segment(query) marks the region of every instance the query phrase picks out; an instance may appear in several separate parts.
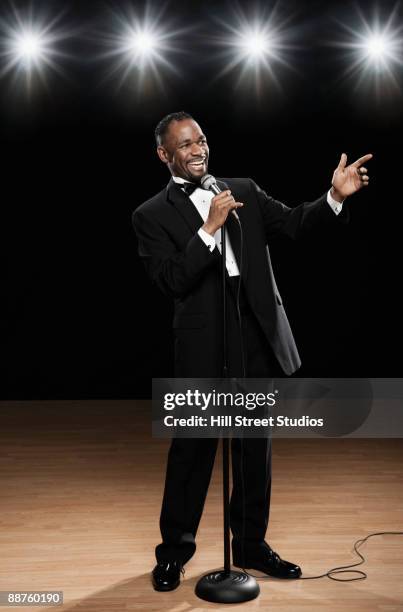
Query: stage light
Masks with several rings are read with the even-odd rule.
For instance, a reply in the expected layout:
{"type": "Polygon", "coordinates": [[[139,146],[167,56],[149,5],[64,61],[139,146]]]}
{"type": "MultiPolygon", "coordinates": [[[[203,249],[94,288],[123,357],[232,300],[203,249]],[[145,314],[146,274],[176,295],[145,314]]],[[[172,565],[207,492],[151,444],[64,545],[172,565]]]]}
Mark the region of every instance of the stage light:
{"type": "Polygon", "coordinates": [[[230,67],[244,63],[255,66],[260,65],[270,72],[273,64],[277,61],[281,61],[281,51],[283,47],[279,33],[269,23],[262,25],[250,25],[246,23],[239,29],[235,29],[232,36],[222,40],[222,44],[228,47],[233,56],[230,62],[230,67]]]}
{"type": "Polygon", "coordinates": [[[46,56],[51,52],[47,45],[45,36],[43,34],[30,31],[23,31],[9,41],[9,45],[10,55],[13,54],[16,62],[24,69],[30,69],[34,65],[38,66],[40,61],[46,61],[46,56]]]}
{"type": "Polygon", "coordinates": [[[163,47],[162,41],[163,37],[162,32],[155,31],[153,32],[147,29],[143,29],[133,28],[123,37],[121,42],[118,46],[117,51],[126,54],[128,61],[133,64],[135,64],[137,59],[142,62],[149,60],[153,57],[158,59],[159,49],[163,47]]]}
{"type": "Polygon", "coordinates": [[[367,63],[368,66],[379,70],[383,68],[387,70],[393,63],[401,63],[403,58],[402,51],[402,40],[394,36],[387,32],[368,32],[370,33],[361,34],[354,46],[358,53],[357,59],[367,63]]]}
{"type": "Polygon", "coordinates": [[[367,89],[371,86],[377,98],[385,97],[389,94],[401,90],[401,80],[403,64],[403,27],[397,13],[397,5],[395,8],[387,19],[381,20],[378,9],[371,19],[358,10],[358,21],[353,25],[342,22],[338,22],[344,32],[344,40],[331,42],[330,45],[343,49],[345,66],[342,76],[344,80],[352,82],[355,90],[362,88],[367,89]]]}
{"type": "Polygon", "coordinates": [[[253,31],[251,32],[245,32],[240,39],[239,44],[240,51],[244,49],[245,55],[253,57],[257,59],[270,52],[270,47],[269,40],[268,36],[261,32],[257,31],[253,31]]]}
{"type": "Polygon", "coordinates": [[[215,81],[229,73],[238,72],[238,77],[232,81],[232,85],[250,94],[254,90],[255,94],[259,96],[264,88],[268,93],[274,89],[281,91],[279,75],[282,68],[295,70],[292,64],[290,54],[297,46],[292,42],[298,29],[291,26],[295,16],[289,13],[281,18],[277,4],[272,9],[246,14],[239,4],[235,4],[233,16],[225,19],[216,18],[217,25],[210,28],[213,33],[205,40],[218,50],[210,56],[218,66],[222,63],[222,68],[215,72],[215,81]]]}
{"type": "Polygon", "coordinates": [[[365,49],[369,57],[377,59],[381,58],[386,56],[388,52],[388,45],[386,40],[383,36],[375,35],[370,37],[365,44],[365,49]]]}
{"type": "Polygon", "coordinates": [[[29,60],[38,58],[43,48],[43,42],[39,36],[33,33],[23,33],[16,42],[16,51],[20,57],[25,58],[29,60]]]}
{"type": "Polygon", "coordinates": [[[9,14],[0,21],[0,78],[12,73],[13,75],[12,84],[16,86],[21,78],[29,91],[37,81],[36,76],[47,86],[47,73],[52,70],[63,75],[63,69],[60,63],[61,58],[69,56],[60,49],[61,41],[74,35],[74,31],[55,27],[62,16],[62,12],[52,19],[47,14],[38,14],[33,17],[32,13],[26,14],[20,14],[12,4],[12,9],[9,14]]]}
{"type": "Polygon", "coordinates": [[[108,63],[105,76],[105,80],[116,79],[118,90],[125,84],[134,86],[139,94],[144,93],[154,86],[164,91],[164,81],[163,77],[165,72],[179,74],[172,55],[180,50],[176,45],[180,34],[185,31],[175,28],[173,23],[168,18],[164,18],[163,10],[158,14],[153,14],[147,3],[145,15],[139,16],[133,7],[110,10],[109,30],[99,33],[96,39],[102,49],[97,58],[108,63]]]}
{"type": "Polygon", "coordinates": [[[135,53],[144,54],[151,53],[158,47],[158,42],[156,37],[147,32],[139,32],[132,36],[129,42],[129,50],[135,53]]]}
{"type": "Polygon", "coordinates": [[[2,69],[4,73],[8,72],[14,68],[24,71],[30,71],[34,69],[42,70],[45,64],[50,65],[53,52],[50,37],[43,31],[36,30],[29,28],[23,26],[20,30],[9,30],[8,35],[4,42],[4,50],[1,54],[7,61],[5,68],[2,69]]]}

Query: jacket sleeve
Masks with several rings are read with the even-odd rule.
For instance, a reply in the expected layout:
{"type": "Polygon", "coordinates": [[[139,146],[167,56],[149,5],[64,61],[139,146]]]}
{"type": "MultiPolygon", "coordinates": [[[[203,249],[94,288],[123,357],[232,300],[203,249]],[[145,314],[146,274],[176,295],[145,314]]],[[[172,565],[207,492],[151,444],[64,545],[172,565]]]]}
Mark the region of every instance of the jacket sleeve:
{"type": "Polygon", "coordinates": [[[192,237],[182,251],[178,250],[169,235],[153,216],[147,212],[137,210],[133,213],[132,221],[138,240],[138,252],[153,283],[157,285],[163,293],[172,297],[182,297],[187,294],[198,281],[209,267],[217,261],[217,248],[211,251],[197,233],[192,237]]]}
{"type": "Polygon", "coordinates": [[[287,206],[281,202],[271,197],[254,182],[250,180],[252,189],[257,199],[262,217],[266,235],[268,237],[278,234],[283,234],[293,239],[297,239],[304,233],[310,230],[319,224],[326,223],[346,223],[349,218],[348,208],[344,205],[342,210],[337,216],[331,208],[327,201],[327,192],[315,201],[303,203],[293,208],[287,206]]]}

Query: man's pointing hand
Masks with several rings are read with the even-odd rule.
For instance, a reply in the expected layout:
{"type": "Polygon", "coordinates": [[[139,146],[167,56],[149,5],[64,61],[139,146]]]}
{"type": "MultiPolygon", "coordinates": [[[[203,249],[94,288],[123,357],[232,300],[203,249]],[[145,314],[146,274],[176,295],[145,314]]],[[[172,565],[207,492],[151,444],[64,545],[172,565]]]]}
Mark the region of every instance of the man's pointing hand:
{"type": "Polygon", "coordinates": [[[347,166],[347,156],[344,152],[341,156],[340,161],[333,174],[331,194],[333,198],[340,202],[350,195],[352,195],[363,187],[368,185],[369,179],[366,168],[362,165],[372,158],[373,154],[368,154],[361,157],[353,163],[347,166]]]}

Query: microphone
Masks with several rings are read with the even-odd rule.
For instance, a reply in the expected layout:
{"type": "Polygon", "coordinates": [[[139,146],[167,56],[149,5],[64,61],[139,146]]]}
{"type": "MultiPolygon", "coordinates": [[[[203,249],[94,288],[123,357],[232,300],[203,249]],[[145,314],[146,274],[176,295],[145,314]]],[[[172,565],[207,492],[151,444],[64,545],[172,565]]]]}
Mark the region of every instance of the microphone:
{"type": "MultiPolygon", "coordinates": [[[[203,189],[212,191],[216,195],[220,194],[223,191],[219,187],[216,181],[215,177],[209,174],[205,174],[200,180],[200,184],[203,189]]],[[[231,212],[237,221],[240,223],[239,217],[235,209],[232,209],[231,212]]]]}

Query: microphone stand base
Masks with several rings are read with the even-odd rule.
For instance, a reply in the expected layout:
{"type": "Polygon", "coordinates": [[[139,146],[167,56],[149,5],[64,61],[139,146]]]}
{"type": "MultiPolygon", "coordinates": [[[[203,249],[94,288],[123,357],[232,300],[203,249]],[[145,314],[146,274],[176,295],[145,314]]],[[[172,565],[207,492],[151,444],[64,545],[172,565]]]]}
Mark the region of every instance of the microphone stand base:
{"type": "Polygon", "coordinates": [[[209,602],[224,603],[240,603],[254,599],[259,596],[260,590],[259,586],[254,578],[246,573],[232,570],[228,571],[222,570],[204,575],[197,583],[195,590],[195,594],[200,598],[209,602]]]}

